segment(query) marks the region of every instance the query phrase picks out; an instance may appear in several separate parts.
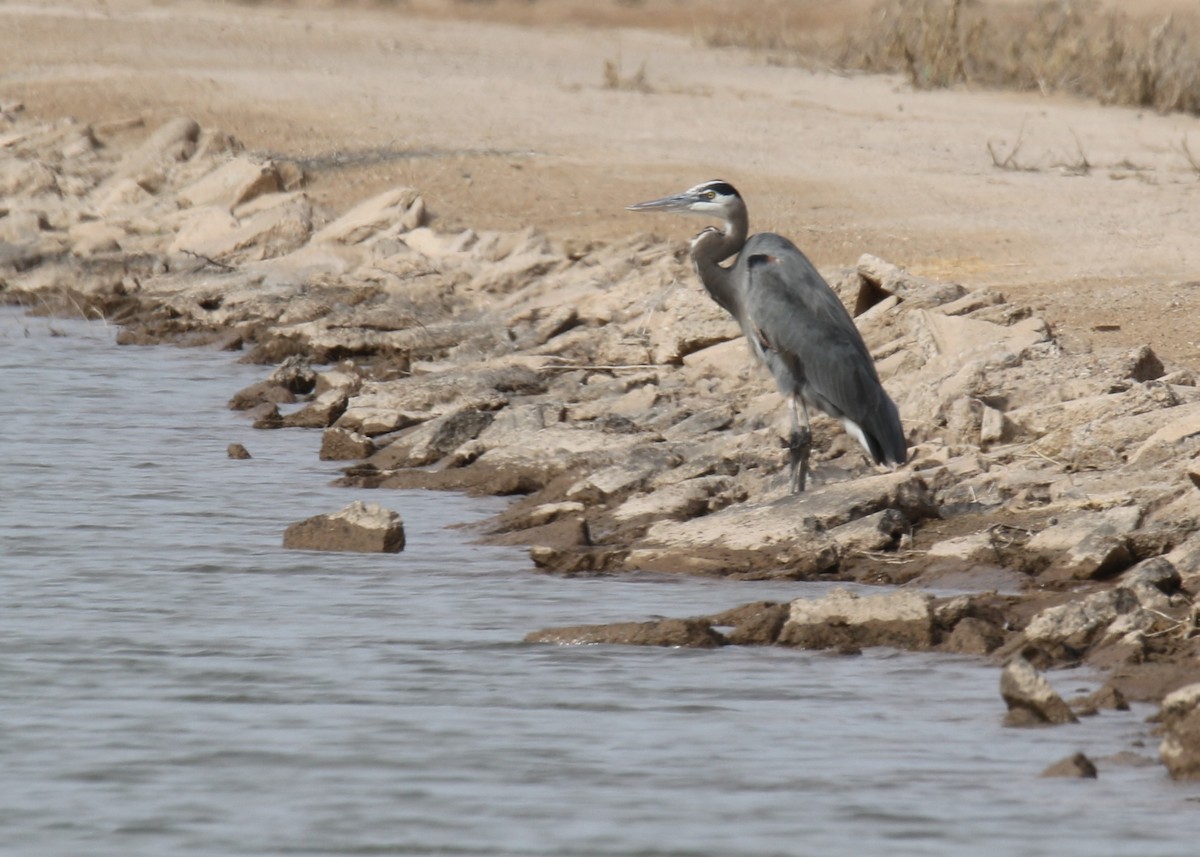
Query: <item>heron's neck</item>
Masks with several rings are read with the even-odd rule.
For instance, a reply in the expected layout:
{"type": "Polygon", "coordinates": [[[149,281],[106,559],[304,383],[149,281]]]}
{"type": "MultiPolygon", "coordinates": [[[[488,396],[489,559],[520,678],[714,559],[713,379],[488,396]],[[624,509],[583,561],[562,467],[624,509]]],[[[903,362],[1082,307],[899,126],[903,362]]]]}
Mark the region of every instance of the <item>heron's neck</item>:
{"type": "Polygon", "coordinates": [[[711,227],[697,235],[692,244],[692,256],[698,274],[705,288],[718,303],[735,317],[739,316],[737,294],[732,281],[731,268],[723,267],[720,263],[738,253],[745,244],[748,230],[748,220],[744,212],[736,212],[726,223],[724,231],[711,227]]]}

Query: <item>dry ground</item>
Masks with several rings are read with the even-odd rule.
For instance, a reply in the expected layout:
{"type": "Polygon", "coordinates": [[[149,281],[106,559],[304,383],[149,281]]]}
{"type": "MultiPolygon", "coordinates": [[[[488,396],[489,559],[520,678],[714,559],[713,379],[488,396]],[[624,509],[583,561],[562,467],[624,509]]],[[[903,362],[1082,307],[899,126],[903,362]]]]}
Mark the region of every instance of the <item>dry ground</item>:
{"type": "MultiPolygon", "coordinates": [[[[851,264],[867,251],[922,273],[976,286],[997,285],[1012,298],[1034,304],[1052,322],[1095,343],[1152,344],[1159,353],[1200,369],[1200,171],[1182,152],[1185,139],[1200,158],[1200,120],[1058,98],[970,91],[914,92],[899,78],[842,76],[773,65],[750,51],[704,48],[698,35],[720,25],[721,8],[763,9],[763,3],[668,0],[531,0],[257,4],[147,0],[36,0],[0,5],[0,108],[20,103],[37,117],[75,116],[110,134],[104,124],[141,117],[149,126],[182,113],[235,134],[250,149],[298,159],[309,169],[313,197],[335,209],[396,183],[420,187],[444,228],[537,228],[557,238],[591,242],[648,230],[685,239],[701,224],[624,212],[623,206],[718,176],[736,183],[750,202],[754,228],[780,231],[794,238],[822,266],[851,264]]],[[[832,32],[869,6],[865,1],[810,0],[790,5],[789,20],[832,32]]]]}

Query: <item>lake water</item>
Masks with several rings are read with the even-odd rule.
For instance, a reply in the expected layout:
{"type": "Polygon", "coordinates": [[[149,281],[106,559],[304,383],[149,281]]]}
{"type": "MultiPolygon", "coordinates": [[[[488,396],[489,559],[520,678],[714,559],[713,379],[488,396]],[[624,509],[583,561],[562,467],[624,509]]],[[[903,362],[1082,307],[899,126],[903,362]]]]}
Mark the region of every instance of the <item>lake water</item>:
{"type": "MultiPolygon", "coordinates": [[[[7,855],[931,855],[1196,855],[1200,788],[1170,783],[1162,768],[1104,763],[1103,756],[1125,749],[1155,756],[1144,706],[1049,730],[1004,730],[996,668],[959,658],[870,651],[860,657],[734,646],[716,651],[526,645],[523,634],[548,625],[702,614],[756,599],[820,594],[815,585],[742,583],[660,576],[562,579],[535,573],[524,551],[480,546],[453,524],[480,519],[500,505],[443,493],[351,491],[328,486],[338,468],[317,460],[318,433],[304,430],[254,431],[223,403],[266,372],[212,351],[117,347],[104,323],[37,319],[3,308],[0,315],[0,582],[0,854],[7,855]],[[348,555],[283,551],[281,533],[294,520],[339,509],[356,498],[378,502],[403,513],[410,542],[399,555],[348,555]],[[1040,780],[1042,768],[1079,749],[1100,761],[1097,781],[1040,780]],[[230,442],[243,442],[254,459],[228,460],[230,442]]],[[[1096,687],[1086,676],[1058,672],[1051,677],[1065,696],[1096,687]]]]}

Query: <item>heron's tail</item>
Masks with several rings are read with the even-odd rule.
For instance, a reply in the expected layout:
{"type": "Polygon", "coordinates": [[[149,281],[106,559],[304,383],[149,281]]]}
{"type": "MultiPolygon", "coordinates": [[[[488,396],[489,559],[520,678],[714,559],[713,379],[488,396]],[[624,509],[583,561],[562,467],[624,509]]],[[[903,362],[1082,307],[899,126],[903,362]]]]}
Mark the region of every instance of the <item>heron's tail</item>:
{"type": "Polygon", "coordinates": [[[900,465],[906,460],[908,450],[903,428],[896,405],[880,386],[878,400],[875,407],[866,412],[860,422],[855,422],[843,417],[844,425],[848,433],[856,438],[877,464],[900,465]]]}

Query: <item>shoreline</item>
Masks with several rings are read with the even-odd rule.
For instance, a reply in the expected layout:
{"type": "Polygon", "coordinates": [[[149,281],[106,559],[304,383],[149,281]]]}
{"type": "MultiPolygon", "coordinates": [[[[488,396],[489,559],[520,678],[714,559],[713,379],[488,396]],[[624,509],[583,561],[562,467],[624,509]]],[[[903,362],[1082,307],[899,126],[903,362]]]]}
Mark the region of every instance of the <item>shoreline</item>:
{"type": "Polygon", "coordinates": [[[680,244],[643,234],[621,242],[566,247],[537,233],[431,229],[419,189],[400,186],[373,193],[345,212],[324,212],[304,191],[304,173],[292,163],[248,155],[230,136],[187,119],[111,134],[74,122],[26,122],[16,117],[5,128],[9,209],[1,220],[0,299],[40,311],[103,317],[120,326],[119,342],[203,345],[247,352],[243,360],[279,368],[230,402],[262,428],[304,426],[321,429],[321,457],[347,461],[343,483],[362,488],[440,488],[515,498],[487,527],[486,541],[528,545],[533,564],[551,574],[608,574],[644,570],[740,577],[903,585],[863,599],[835,595],[811,616],[788,604],[750,603],[709,617],[531,631],[529,639],[674,645],[774,644],[852,652],[870,645],[964,653],[1044,669],[1082,663],[1107,670],[1109,683],[1082,711],[1134,700],[1156,701],[1197,679],[1200,637],[1193,597],[1200,588],[1200,393],[1191,371],[1163,361],[1150,349],[1092,349],[1001,294],[918,277],[873,256],[825,275],[853,313],[908,429],[911,460],[893,472],[874,469],[832,420],[814,419],[814,483],[804,495],[786,496],[783,403],[765,372],[754,366],[735,324],[701,291],[680,244]],[[963,589],[971,594],[933,599],[923,589],[963,589]]]}

